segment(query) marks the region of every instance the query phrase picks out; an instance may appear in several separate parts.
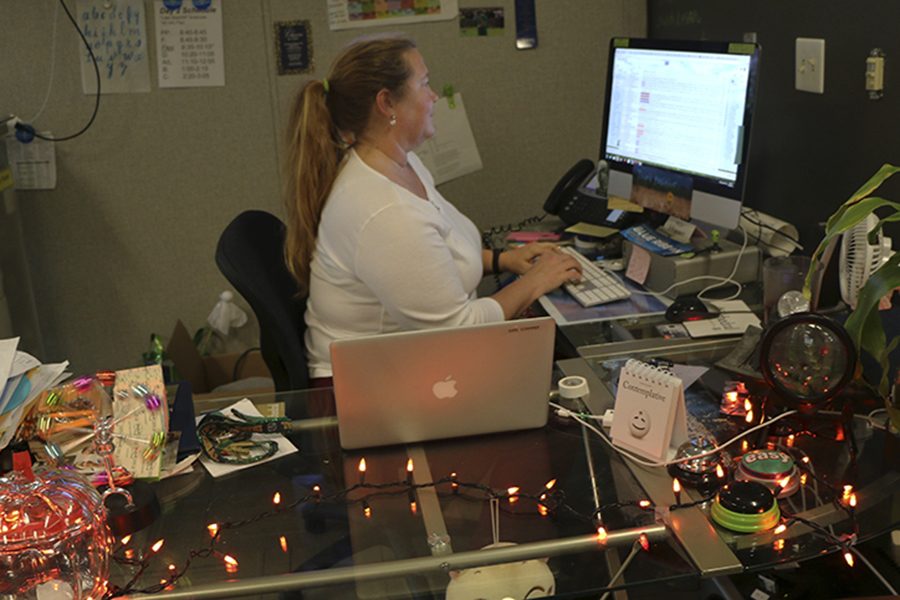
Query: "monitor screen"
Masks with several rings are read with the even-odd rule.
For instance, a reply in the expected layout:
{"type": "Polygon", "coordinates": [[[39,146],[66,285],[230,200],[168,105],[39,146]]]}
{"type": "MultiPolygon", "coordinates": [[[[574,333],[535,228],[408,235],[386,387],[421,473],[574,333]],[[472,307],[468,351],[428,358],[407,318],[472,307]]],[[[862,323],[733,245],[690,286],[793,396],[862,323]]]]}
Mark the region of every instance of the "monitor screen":
{"type": "Polygon", "coordinates": [[[696,219],[719,227],[732,228],[738,226],[746,176],[752,116],[758,79],[759,48],[756,44],[614,38],[611,42],[606,95],[605,123],[601,141],[600,158],[609,164],[608,195],[628,198],[648,209],[686,219],[696,219]]]}

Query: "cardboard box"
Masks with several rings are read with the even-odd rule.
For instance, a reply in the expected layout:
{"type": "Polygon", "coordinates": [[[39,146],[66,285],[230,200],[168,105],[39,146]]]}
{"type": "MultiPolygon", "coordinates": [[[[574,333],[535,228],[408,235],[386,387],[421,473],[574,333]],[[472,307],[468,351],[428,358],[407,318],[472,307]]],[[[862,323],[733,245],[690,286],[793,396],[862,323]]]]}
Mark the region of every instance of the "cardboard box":
{"type": "Polygon", "coordinates": [[[173,363],[176,380],[190,382],[195,402],[203,399],[230,397],[274,392],[274,384],[262,385],[228,391],[214,391],[217,387],[243,379],[254,377],[268,378],[271,383],[271,375],[258,349],[245,354],[236,353],[205,356],[200,355],[191,337],[183,323],[178,319],[166,350],[166,355],[173,363]]]}

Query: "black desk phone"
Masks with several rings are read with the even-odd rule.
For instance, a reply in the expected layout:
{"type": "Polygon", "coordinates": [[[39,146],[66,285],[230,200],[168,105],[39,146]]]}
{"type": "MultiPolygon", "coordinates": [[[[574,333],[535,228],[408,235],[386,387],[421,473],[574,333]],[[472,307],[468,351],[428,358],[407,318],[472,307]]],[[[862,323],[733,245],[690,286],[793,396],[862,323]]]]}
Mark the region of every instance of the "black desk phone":
{"type": "Polygon", "coordinates": [[[607,169],[604,160],[597,167],[590,159],[582,159],[570,168],[556,184],[544,204],[544,212],[558,216],[567,226],[580,222],[620,229],[626,227],[632,219],[631,213],[617,209],[609,210],[607,205],[606,186],[607,169]]]}

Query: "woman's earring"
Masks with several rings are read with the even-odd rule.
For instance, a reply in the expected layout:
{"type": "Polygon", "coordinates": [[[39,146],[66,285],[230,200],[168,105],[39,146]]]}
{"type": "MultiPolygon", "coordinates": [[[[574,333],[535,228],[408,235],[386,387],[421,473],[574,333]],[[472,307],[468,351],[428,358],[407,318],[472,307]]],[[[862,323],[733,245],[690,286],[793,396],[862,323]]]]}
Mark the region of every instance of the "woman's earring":
{"type": "Polygon", "coordinates": [[[389,121],[390,126],[394,127],[397,123],[397,116],[394,114],[392,114],[389,121]]]}

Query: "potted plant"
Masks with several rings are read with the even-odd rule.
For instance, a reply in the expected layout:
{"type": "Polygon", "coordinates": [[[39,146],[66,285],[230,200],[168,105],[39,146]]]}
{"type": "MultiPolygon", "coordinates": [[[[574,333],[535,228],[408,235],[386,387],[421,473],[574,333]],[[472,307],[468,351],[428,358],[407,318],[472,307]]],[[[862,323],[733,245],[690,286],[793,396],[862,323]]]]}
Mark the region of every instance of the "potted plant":
{"type": "MultiPolygon", "coordinates": [[[[864,352],[876,359],[881,367],[881,378],[874,390],[885,400],[887,410],[895,429],[900,429],[900,401],[895,390],[893,401],[891,397],[891,386],[889,356],[900,342],[900,336],[887,340],[878,309],[881,299],[892,293],[895,288],[900,287],[900,252],[898,252],[872,274],[859,293],[857,305],[844,324],[860,355],[864,352]]],[[[869,244],[874,243],[878,233],[886,222],[900,222],[900,203],[872,195],[882,183],[900,170],[898,166],[885,164],[836,211],[827,221],[824,237],[814,253],[804,289],[808,297],[814,273],[823,267],[841,235],[876,211],[881,210],[877,224],[869,233],[869,244]]],[[[856,375],[861,380],[860,369],[856,375]]]]}

